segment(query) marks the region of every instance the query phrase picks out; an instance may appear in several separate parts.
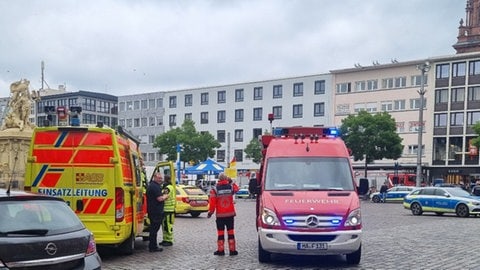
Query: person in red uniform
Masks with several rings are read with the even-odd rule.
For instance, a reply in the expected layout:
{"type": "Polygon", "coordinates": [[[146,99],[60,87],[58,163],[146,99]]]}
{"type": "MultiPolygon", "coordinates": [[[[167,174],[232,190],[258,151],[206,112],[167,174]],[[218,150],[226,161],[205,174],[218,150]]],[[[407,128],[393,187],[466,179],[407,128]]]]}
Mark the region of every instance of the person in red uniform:
{"type": "Polygon", "coordinates": [[[212,188],[210,192],[208,218],[212,216],[215,211],[216,215],[217,239],[217,249],[213,254],[221,256],[225,255],[225,227],[227,231],[227,235],[229,251],[229,256],[238,255],[238,251],[236,249],[236,243],[234,233],[234,218],[236,214],[234,204],[234,195],[239,189],[238,185],[232,182],[224,173],[220,173],[218,183],[217,181],[216,187],[212,188]]]}

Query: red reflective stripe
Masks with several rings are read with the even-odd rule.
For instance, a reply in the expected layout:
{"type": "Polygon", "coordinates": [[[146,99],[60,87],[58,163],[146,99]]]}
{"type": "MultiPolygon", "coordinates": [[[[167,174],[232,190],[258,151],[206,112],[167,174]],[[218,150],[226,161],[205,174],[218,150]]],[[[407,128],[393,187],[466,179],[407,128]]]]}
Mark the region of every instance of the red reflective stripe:
{"type": "Polygon", "coordinates": [[[110,158],[114,156],[112,150],[84,150],[78,149],[75,153],[75,154],[72,161],[71,162],[75,164],[84,163],[108,164],[110,164],[110,158]]]}
{"type": "Polygon", "coordinates": [[[104,201],[104,199],[92,198],[87,200],[89,201],[88,202],[83,213],[88,214],[94,214],[98,212],[104,201]]]}
{"type": "Polygon", "coordinates": [[[40,132],[36,133],[35,137],[34,142],[35,145],[42,144],[53,145],[56,141],[58,137],[59,133],[58,131],[48,131],[44,132],[40,132]]]}
{"type": "Polygon", "coordinates": [[[89,133],[88,133],[85,139],[82,144],[83,146],[87,145],[88,146],[94,146],[98,145],[105,146],[105,145],[110,146],[113,144],[112,141],[112,135],[109,133],[101,133],[91,132],[89,133]]]}
{"type": "Polygon", "coordinates": [[[133,209],[130,205],[130,207],[126,207],[125,210],[125,219],[126,223],[131,223],[133,220],[133,209]]]}
{"type": "Polygon", "coordinates": [[[36,163],[68,163],[71,159],[71,157],[73,153],[72,149],[33,149],[33,154],[36,158],[36,163]]]}
{"type": "Polygon", "coordinates": [[[59,180],[62,175],[62,173],[53,173],[49,172],[48,174],[47,172],[40,182],[38,186],[41,187],[56,187],[57,184],[59,180]]]}
{"type": "Polygon", "coordinates": [[[108,210],[108,209],[111,205],[113,201],[113,199],[111,198],[107,199],[106,199],[104,204],[100,212],[101,214],[105,214],[108,210]]]}
{"type": "Polygon", "coordinates": [[[61,147],[78,147],[81,143],[81,142],[84,138],[86,134],[85,132],[68,132],[67,135],[62,144],[61,147]]]}

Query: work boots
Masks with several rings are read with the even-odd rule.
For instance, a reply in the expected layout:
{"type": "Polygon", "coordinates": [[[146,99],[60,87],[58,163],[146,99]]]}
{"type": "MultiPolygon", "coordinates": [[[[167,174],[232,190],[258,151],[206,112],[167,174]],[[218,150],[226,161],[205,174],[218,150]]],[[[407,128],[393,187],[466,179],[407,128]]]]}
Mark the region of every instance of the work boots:
{"type": "Polygon", "coordinates": [[[223,256],[225,255],[224,248],[224,240],[217,240],[217,251],[214,252],[214,255],[223,256]]]}
{"type": "Polygon", "coordinates": [[[229,255],[231,256],[238,255],[238,251],[236,251],[236,243],[235,239],[229,239],[228,241],[230,254],[229,255]]]}

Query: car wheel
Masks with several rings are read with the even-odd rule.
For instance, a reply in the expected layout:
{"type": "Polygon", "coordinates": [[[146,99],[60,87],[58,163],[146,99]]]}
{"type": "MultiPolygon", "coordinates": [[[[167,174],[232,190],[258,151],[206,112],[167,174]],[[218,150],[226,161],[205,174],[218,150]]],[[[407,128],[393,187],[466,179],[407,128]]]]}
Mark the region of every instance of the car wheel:
{"type": "Polygon", "coordinates": [[[418,203],[414,203],[412,204],[411,204],[410,208],[412,212],[413,215],[422,215],[423,211],[421,205],[418,203]]]}
{"type": "Polygon", "coordinates": [[[199,212],[191,212],[190,215],[195,218],[199,217],[201,213],[199,212]]]}
{"type": "Polygon", "coordinates": [[[358,265],[360,263],[361,257],[361,244],[360,247],[356,251],[352,253],[346,254],[346,259],[348,264],[353,265],[358,265]]]}
{"type": "Polygon", "coordinates": [[[380,197],[378,195],[374,195],[372,198],[372,202],[377,203],[381,202],[380,201],[380,197]]]}
{"type": "Polygon", "coordinates": [[[459,204],[456,209],[456,213],[458,217],[468,217],[469,215],[469,209],[467,205],[463,204],[459,204]]]}
{"type": "Polygon", "coordinates": [[[263,249],[262,245],[261,244],[260,239],[258,239],[258,258],[259,262],[264,263],[270,262],[271,260],[271,253],[263,249]]]}

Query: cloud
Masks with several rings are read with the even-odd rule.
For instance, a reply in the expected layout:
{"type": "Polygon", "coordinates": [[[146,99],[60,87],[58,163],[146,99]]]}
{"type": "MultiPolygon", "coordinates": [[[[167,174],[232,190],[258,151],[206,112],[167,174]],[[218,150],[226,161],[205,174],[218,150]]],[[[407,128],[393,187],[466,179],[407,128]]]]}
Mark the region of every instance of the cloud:
{"type": "Polygon", "coordinates": [[[163,91],[323,73],[333,69],[353,67],[354,62],[369,66],[374,59],[384,64],[394,58],[403,61],[455,53],[452,46],[456,41],[458,22],[465,14],[465,1],[435,0],[413,0],[409,1],[377,0],[361,1],[355,0],[333,1],[298,0],[232,1],[140,1],[44,0],[7,0],[0,3],[0,96],[9,96],[9,83],[24,78],[30,79],[33,90],[41,88],[41,61],[45,62],[45,80],[52,89],[64,83],[69,91],[87,90],[122,95],[144,92],[163,91]]]}

